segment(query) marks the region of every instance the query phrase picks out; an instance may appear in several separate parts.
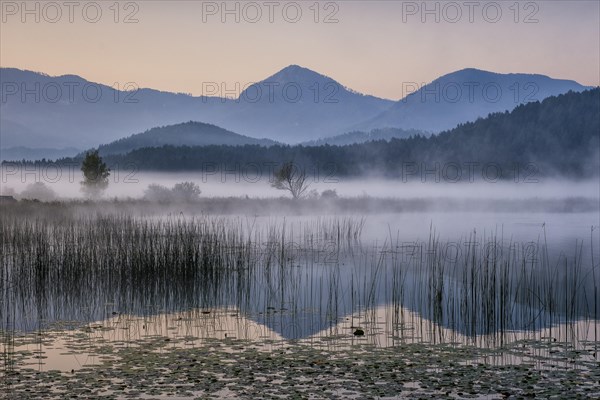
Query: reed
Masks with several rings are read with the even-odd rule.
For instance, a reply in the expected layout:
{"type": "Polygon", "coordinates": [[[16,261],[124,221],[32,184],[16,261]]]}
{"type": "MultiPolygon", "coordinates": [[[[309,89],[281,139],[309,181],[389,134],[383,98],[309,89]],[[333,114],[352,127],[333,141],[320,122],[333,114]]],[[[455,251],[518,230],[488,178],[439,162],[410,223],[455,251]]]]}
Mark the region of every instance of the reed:
{"type": "Polygon", "coordinates": [[[550,257],[545,239],[527,243],[507,242],[502,235],[481,236],[474,232],[456,242],[441,242],[432,228],[428,242],[407,244],[391,233],[384,243],[362,243],[361,236],[366,220],[357,218],[274,219],[260,222],[255,218],[205,216],[135,217],[124,215],[72,215],[67,218],[26,218],[0,214],[0,309],[2,340],[8,344],[11,331],[33,331],[39,328],[38,321],[76,320],[86,322],[101,320],[114,311],[145,315],[149,312],[175,312],[190,309],[231,308],[260,320],[276,310],[289,310],[280,321],[280,330],[288,338],[302,338],[326,328],[335,333],[339,322],[350,316],[359,322],[374,325],[374,310],[384,305],[392,305],[387,322],[393,336],[402,339],[418,314],[419,331],[436,330],[439,341],[446,341],[440,334],[446,327],[478,344],[501,345],[516,331],[534,332],[561,323],[568,325],[583,319],[598,321],[597,276],[593,262],[589,265],[583,256],[583,242],[578,242],[573,256],[550,257]]]}

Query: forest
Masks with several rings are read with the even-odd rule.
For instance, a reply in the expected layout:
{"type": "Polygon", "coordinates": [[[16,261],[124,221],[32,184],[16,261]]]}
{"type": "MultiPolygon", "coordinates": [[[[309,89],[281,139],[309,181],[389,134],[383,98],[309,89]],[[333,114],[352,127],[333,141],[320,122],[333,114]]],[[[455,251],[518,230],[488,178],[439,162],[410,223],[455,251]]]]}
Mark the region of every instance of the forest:
{"type": "MultiPolygon", "coordinates": [[[[232,146],[219,145],[201,146],[166,146],[137,149],[126,154],[103,156],[110,167],[133,165],[137,170],[160,171],[260,171],[261,175],[275,170],[276,166],[291,162],[310,173],[318,173],[324,176],[353,177],[374,175],[391,178],[461,181],[471,180],[476,176],[482,176],[487,180],[558,176],[573,178],[587,178],[598,174],[600,140],[600,88],[579,93],[571,92],[539,102],[533,102],[518,106],[513,111],[491,114],[487,117],[459,125],[454,129],[430,136],[416,135],[402,139],[380,140],[341,146],[274,145],[270,146],[254,145],[232,146]]],[[[71,164],[82,162],[77,158],[63,158],[55,162],[71,164]]],[[[23,161],[27,164],[44,164],[50,161],[23,161]]]]}

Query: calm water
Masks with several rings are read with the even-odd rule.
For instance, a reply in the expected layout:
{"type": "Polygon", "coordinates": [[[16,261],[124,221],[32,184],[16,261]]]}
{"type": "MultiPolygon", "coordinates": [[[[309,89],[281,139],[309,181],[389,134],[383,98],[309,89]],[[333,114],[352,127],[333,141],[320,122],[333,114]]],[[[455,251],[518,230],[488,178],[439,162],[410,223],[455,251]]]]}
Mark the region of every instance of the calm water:
{"type": "MultiPolygon", "coordinates": [[[[600,213],[431,213],[373,214],[363,217],[326,216],[316,217],[258,217],[236,216],[214,217],[155,217],[144,219],[150,223],[165,220],[235,227],[248,242],[248,259],[224,274],[208,279],[201,274],[184,277],[167,272],[162,275],[151,274],[111,276],[110,268],[75,271],[61,270],[65,277],[43,273],[24,286],[13,280],[2,288],[1,330],[21,337],[15,342],[2,339],[2,350],[25,354],[19,365],[44,370],[58,369],[65,371],[102,363],[110,355],[98,356],[107,345],[118,348],[136,346],[159,337],[173,341],[171,347],[199,346],[234,339],[246,339],[260,350],[281,349],[291,340],[327,348],[345,348],[361,342],[384,347],[407,343],[461,343],[493,348],[521,340],[555,340],[589,352],[589,343],[598,343],[600,298],[593,298],[600,283],[600,274],[592,268],[600,261],[600,213]],[[347,237],[342,230],[348,221],[363,228],[359,237],[347,237]],[[365,336],[354,336],[357,328],[365,332],[365,336]]],[[[518,358],[511,352],[485,362],[503,364],[554,358],[551,354],[538,354],[535,349],[518,358]]],[[[10,281],[9,267],[10,254],[4,253],[5,282],[10,281]]],[[[233,247],[222,254],[236,256],[239,250],[233,247]]],[[[77,250],[77,242],[63,244],[77,250]]],[[[48,236],[58,232],[48,228],[48,236]]]]}
{"type": "Polygon", "coordinates": [[[311,230],[319,223],[335,217],[225,217],[246,228],[248,237],[263,231],[260,243],[254,243],[256,268],[209,283],[200,279],[180,285],[176,282],[131,282],[121,280],[118,285],[102,279],[86,283],[87,287],[62,285],[60,290],[44,289],[41,296],[30,296],[26,289],[5,286],[2,325],[18,331],[34,331],[60,321],[94,322],[115,314],[150,315],[194,309],[231,309],[289,339],[306,338],[324,329],[331,328],[355,313],[382,306],[396,305],[463,334],[476,335],[500,330],[541,329],[555,323],[594,315],[594,285],[600,286],[600,274],[592,270],[592,244],[596,267],[599,259],[599,213],[538,213],[419,213],[366,216],[359,240],[340,240],[335,236],[310,239],[311,230]],[[267,232],[274,227],[285,228],[285,241],[272,241],[267,232]],[[535,295],[522,294],[522,285],[531,285],[535,295]],[[546,299],[534,299],[545,294],[554,298],[553,310],[546,299]],[[495,285],[472,292],[468,286],[495,285]],[[501,300],[511,307],[500,315],[501,300]],[[493,302],[486,308],[475,302],[483,300],[493,302]],[[467,266],[473,256],[480,261],[473,267],[467,266]],[[283,247],[285,254],[283,261],[278,255],[283,247]],[[477,296],[494,296],[487,300],[477,296]],[[505,298],[499,300],[501,289],[505,298]]]}

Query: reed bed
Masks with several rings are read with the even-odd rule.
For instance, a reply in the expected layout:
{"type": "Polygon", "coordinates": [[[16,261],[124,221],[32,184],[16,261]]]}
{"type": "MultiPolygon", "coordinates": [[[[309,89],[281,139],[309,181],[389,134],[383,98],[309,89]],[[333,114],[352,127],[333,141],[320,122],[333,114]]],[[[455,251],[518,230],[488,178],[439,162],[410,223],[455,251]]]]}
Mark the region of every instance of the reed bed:
{"type": "Polygon", "coordinates": [[[401,337],[412,322],[406,315],[418,315],[421,328],[447,328],[473,339],[484,338],[494,345],[501,345],[514,331],[535,331],[580,320],[598,320],[597,278],[595,260],[584,257],[584,242],[578,242],[572,256],[549,257],[546,242],[514,243],[497,236],[481,237],[474,233],[454,243],[438,241],[434,231],[427,243],[402,243],[391,235],[383,244],[361,242],[361,234],[366,220],[358,218],[274,219],[266,222],[244,217],[157,217],[147,218],[118,215],[76,216],[68,218],[13,218],[2,214],[0,221],[0,328],[3,332],[41,330],[54,321],[97,321],[115,313],[144,314],[228,307],[262,320],[271,310],[290,310],[278,321],[280,333],[291,339],[306,337],[324,329],[334,332],[341,319],[357,316],[363,320],[380,305],[393,305],[388,321],[391,336],[401,337]]]}
{"type": "Polygon", "coordinates": [[[391,240],[381,249],[387,261],[378,260],[378,268],[387,268],[370,283],[381,296],[375,300],[366,295],[365,308],[374,308],[374,304],[393,304],[397,311],[391,320],[400,331],[393,334],[401,336],[401,330],[408,323],[403,319],[402,310],[407,308],[421,317],[420,322],[427,321],[433,329],[448,328],[477,342],[484,338],[487,346],[498,346],[521,332],[538,332],[556,325],[571,326],[582,320],[598,322],[598,276],[595,272],[593,238],[589,244],[590,257],[584,257],[584,242],[577,241],[570,256],[563,253],[551,258],[545,240],[523,243],[513,242],[497,236],[485,237],[474,233],[456,242],[440,242],[433,231],[427,243],[402,244],[391,240]]]}
{"type": "MultiPolygon", "coordinates": [[[[197,386],[216,393],[225,383],[206,374],[232,374],[246,391],[274,390],[278,385],[260,384],[254,378],[257,367],[269,377],[286,370],[304,354],[296,368],[314,380],[325,365],[341,367],[338,384],[340,397],[348,387],[378,375],[377,381],[388,383],[356,387],[357,392],[386,397],[402,392],[398,376],[410,376],[414,382],[421,382],[423,394],[439,395],[476,370],[484,382],[499,374],[493,363],[502,348],[509,358],[530,364],[540,362],[535,376],[545,376],[539,387],[531,388],[529,367],[516,366],[503,382],[495,384],[493,393],[505,393],[508,386],[524,397],[543,389],[550,395],[596,393],[598,341],[598,278],[594,230],[588,242],[578,241],[570,252],[561,253],[549,248],[544,237],[534,242],[520,243],[505,239],[502,235],[482,236],[474,232],[455,242],[440,241],[434,229],[426,242],[402,242],[390,232],[383,242],[366,242],[361,236],[366,220],[348,217],[285,219],[174,215],[167,217],[108,214],[88,215],[79,213],[26,217],[0,212],[0,340],[2,360],[0,383],[15,393],[43,393],[52,382],[71,379],[72,374],[42,373],[18,367],[26,357],[18,347],[33,340],[39,345],[67,329],[75,340],[68,352],[86,351],[109,356],[112,361],[98,369],[90,367],[73,373],[82,378],[56,387],[56,398],[67,394],[74,384],[87,393],[130,391],[132,397],[151,388],[151,394],[181,395],[180,384],[189,384],[192,374],[197,386]],[[561,368],[560,375],[542,373],[548,366],[561,368]],[[169,370],[168,386],[155,384],[169,370]],[[263,346],[278,350],[264,356],[257,349],[263,346]],[[103,371],[104,383],[99,386],[96,371],[103,371]],[[186,375],[179,370],[182,356],[186,362],[186,375]],[[234,364],[218,364],[225,358],[236,360],[234,364]],[[129,377],[128,388],[123,387],[122,375],[129,377]],[[34,384],[23,385],[20,376],[34,384]]],[[[465,379],[455,396],[485,390],[465,379]]],[[[331,380],[329,370],[321,381],[331,380]]]]}

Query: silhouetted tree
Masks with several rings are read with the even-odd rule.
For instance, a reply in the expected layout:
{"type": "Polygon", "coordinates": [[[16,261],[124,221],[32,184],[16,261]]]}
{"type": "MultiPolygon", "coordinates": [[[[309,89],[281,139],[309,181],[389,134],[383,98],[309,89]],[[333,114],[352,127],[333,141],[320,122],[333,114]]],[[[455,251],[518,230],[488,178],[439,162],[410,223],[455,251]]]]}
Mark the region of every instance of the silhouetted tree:
{"type": "Polygon", "coordinates": [[[82,164],[81,170],[84,176],[84,180],[81,182],[83,191],[89,195],[98,195],[107,188],[109,182],[108,178],[110,174],[110,170],[99,155],[97,150],[91,152],[87,152],[82,164]]]}
{"type": "Polygon", "coordinates": [[[304,169],[300,169],[291,162],[287,162],[279,169],[274,172],[274,180],[270,185],[276,189],[289,191],[295,199],[302,197],[305,193],[310,185],[306,179],[306,173],[304,169]]]}
{"type": "Polygon", "coordinates": [[[154,202],[168,202],[172,200],[172,190],[167,187],[157,184],[150,184],[144,193],[144,199],[154,202]]]}
{"type": "Polygon", "coordinates": [[[194,201],[199,199],[201,191],[198,185],[192,182],[182,182],[174,185],[172,192],[176,200],[183,201],[194,201]]]}
{"type": "Polygon", "coordinates": [[[156,184],[150,184],[144,193],[144,199],[149,201],[166,203],[169,202],[186,202],[195,201],[199,199],[201,192],[200,187],[193,182],[182,182],[176,184],[171,188],[156,184]]]}

